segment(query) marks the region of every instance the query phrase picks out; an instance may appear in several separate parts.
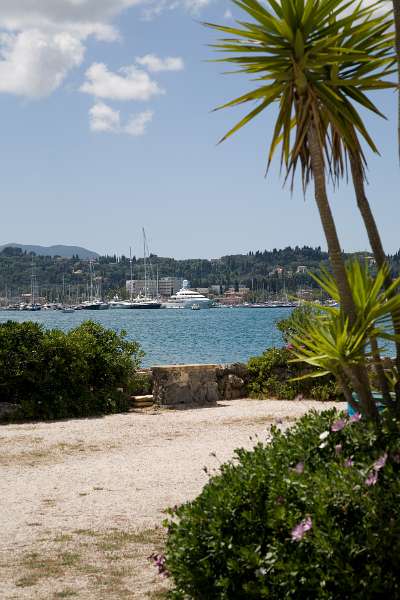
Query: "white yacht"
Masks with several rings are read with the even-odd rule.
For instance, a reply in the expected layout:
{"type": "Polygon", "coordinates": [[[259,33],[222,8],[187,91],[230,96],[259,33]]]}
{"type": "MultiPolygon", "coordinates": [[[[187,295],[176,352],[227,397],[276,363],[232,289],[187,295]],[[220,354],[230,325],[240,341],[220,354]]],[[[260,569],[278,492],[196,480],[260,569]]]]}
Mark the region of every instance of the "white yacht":
{"type": "Polygon", "coordinates": [[[212,304],[212,300],[208,298],[200,293],[189,288],[189,282],[186,280],[184,280],[182,289],[175,294],[171,296],[167,302],[163,304],[163,308],[173,309],[180,308],[187,308],[191,309],[195,305],[202,309],[206,308],[210,308],[212,304]]]}
{"type": "Polygon", "coordinates": [[[109,304],[110,309],[129,309],[133,308],[133,300],[120,300],[118,296],[114,296],[113,300],[110,301],[109,304]]]}

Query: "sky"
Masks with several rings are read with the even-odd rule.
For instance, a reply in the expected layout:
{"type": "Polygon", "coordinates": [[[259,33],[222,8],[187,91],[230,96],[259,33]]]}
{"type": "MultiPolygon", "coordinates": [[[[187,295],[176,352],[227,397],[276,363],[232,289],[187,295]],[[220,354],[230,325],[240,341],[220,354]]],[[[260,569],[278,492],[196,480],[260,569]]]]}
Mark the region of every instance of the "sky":
{"type": "MultiPolygon", "coordinates": [[[[274,109],[265,113],[223,144],[216,144],[223,134],[244,115],[243,108],[212,112],[212,108],[243,93],[252,86],[243,75],[223,75],[224,65],[208,61],[214,57],[210,44],[217,36],[201,25],[201,20],[231,24],[238,11],[226,0],[0,0],[0,166],[1,226],[0,243],[57,244],[80,245],[104,254],[128,254],[130,245],[136,255],[142,254],[141,229],[145,227],[151,251],[159,256],[216,258],[222,255],[299,245],[326,247],[311,188],[305,198],[298,185],[293,194],[283,184],[277,160],[265,178],[266,155],[274,119],[274,109]]],[[[373,96],[388,120],[364,116],[382,154],[376,157],[367,152],[369,167],[367,192],[388,254],[400,249],[400,173],[396,143],[396,95],[391,90],[373,96]]],[[[338,190],[329,192],[343,248],[350,252],[369,248],[355,204],[352,188],[344,182],[338,190]]]]}

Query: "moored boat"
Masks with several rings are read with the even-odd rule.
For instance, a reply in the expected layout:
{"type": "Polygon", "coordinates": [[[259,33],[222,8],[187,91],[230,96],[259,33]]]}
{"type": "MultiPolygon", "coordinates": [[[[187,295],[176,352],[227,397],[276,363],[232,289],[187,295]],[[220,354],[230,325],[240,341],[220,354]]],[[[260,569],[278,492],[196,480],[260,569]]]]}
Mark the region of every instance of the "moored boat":
{"type": "Polygon", "coordinates": [[[175,294],[171,296],[169,300],[163,304],[163,308],[187,308],[191,309],[194,305],[198,305],[199,309],[211,308],[213,301],[202,294],[196,291],[189,288],[189,282],[186,280],[184,280],[182,289],[175,294]]]}

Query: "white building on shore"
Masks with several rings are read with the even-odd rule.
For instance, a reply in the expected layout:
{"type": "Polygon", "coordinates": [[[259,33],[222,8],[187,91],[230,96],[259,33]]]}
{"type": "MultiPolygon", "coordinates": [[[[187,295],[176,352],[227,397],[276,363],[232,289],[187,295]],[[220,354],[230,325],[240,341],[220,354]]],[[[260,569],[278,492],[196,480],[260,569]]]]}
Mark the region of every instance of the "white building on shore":
{"type": "MultiPolygon", "coordinates": [[[[159,279],[158,284],[156,279],[147,279],[146,285],[147,289],[146,292],[151,296],[156,296],[158,291],[159,296],[168,297],[174,294],[182,288],[183,280],[182,278],[168,277],[163,277],[159,279]]],[[[145,295],[145,280],[143,279],[126,280],[126,289],[128,293],[135,297],[139,295],[145,295]]]]}

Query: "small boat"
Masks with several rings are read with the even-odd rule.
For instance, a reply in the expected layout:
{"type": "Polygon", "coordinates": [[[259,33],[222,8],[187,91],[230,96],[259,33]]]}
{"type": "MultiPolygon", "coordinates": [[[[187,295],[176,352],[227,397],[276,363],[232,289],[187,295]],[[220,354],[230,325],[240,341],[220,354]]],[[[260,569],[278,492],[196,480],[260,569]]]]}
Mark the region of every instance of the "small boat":
{"type": "Polygon", "coordinates": [[[194,304],[192,304],[191,309],[192,310],[200,310],[200,305],[196,303],[194,304]]]}
{"type": "Polygon", "coordinates": [[[29,303],[31,304],[26,304],[22,310],[27,311],[39,311],[43,308],[42,307],[40,304],[34,303],[29,303]]]}
{"type": "Polygon", "coordinates": [[[129,308],[136,309],[160,309],[162,303],[156,300],[150,298],[146,296],[142,297],[139,297],[135,300],[132,302],[132,306],[129,308]]]}
{"type": "Polygon", "coordinates": [[[104,302],[99,299],[95,299],[93,300],[89,300],[82,303],[79,307],[80,309],[87,310],[105,310],[109,308],[109,304],[106,302],[104,302]]]}
{"type": "Polygon", "coordinates": [[[75,312],[75,308],[73,307],[63,307],[62,309],[62,313],[67,314],[75,312]]]}

